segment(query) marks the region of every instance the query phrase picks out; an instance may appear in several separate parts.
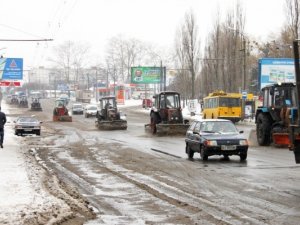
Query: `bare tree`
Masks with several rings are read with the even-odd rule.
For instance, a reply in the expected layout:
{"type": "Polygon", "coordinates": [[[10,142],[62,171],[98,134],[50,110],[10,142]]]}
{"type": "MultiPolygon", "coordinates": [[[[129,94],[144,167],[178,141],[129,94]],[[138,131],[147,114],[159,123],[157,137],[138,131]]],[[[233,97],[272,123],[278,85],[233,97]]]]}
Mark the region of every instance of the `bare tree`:
{"type": "Polygon", "coordinates": [[[63,72],[63,77],[66,82],[69,83],[71,82],[70,78],[71,70],[74,69],[75,73],[74,77],[76,82],[78,81],[78,76],[79,72],[82,67],[84,60],[86,60],[89,52],[89,47],[86,45],[76,43],[69,41],[67,41],[59,45],[54,48],[55,58],[49,59],[55,64],[54,66],[63,72]]]}
{"type": "Polygon", "coordinates": [[[287,24],[293,35],[293,39],[298,39],[299,35],[299,28],[300,22],[299,18],[300,10],[300,1],[298,0],[286,0],[286,10],[287,24]]]}
{"type": "Polygon", "coordinates": [[[176,53],[179,60],[178,61],[183,71],[178,74],[182,76],[186,73],[186,68],[190,72],[191,76],[191,98],[194,99],[195,97],[195,79],[199,68],[198,65],[198,60],[200,56],[200,42],[198,39],[198,29],[196,23],[196,19],[194,14],[191,10],[190,12],[185,14],[184,20],[178,32],[178,37],[176,43],[176,53]]]}

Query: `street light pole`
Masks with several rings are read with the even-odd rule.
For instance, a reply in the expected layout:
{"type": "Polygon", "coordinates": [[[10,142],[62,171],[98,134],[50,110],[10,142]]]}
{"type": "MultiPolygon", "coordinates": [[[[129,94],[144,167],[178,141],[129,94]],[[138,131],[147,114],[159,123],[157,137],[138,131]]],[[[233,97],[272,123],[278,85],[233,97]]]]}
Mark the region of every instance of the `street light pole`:
{"type": "Polygon", "coordinates": [[[243,74],[243,79],[242,83],[243,91],[247,90],[246,89],[246,40],[243,34],[243,51],[244,55],[243,60],[243,71],[244,69],[243,74]]]}

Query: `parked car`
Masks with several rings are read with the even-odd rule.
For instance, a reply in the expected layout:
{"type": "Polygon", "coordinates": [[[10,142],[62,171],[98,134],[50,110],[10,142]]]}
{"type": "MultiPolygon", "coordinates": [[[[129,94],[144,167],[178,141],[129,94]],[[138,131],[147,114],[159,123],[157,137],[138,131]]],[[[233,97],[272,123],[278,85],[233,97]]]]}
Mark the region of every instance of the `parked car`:
{"type": "Polygon", "coordinates": [[[97,113],[97,105],[94,105],[90,104],[86,106],[84,110],[84,115],[86,118],[94,116],[95,117],[97,113]]]}
{"type": "Polygon", "coordinates": [[[204,161],[208,160],[208,157],[214,155],[223,155],[225,159],[232,155],[239,155],[241,162],[247,159],[248,144],[248,140],[242,135],[244,131],[238,131],[236,127],[233,122],[228,120],[222,119],[200,119],[192,122],[186,133],[186,139],[185,137],[186,147],[186,153],[188,156],[188,158],[193,158],[195,152],[199,152],[201,157],[204,161]]]}
{"type": "Polygon", "coordinates": [[[79,114],[83,115],[84,109],[83,105],[80,103],[75,103],[72,105],[72,109],[71,110],[73,115],[78,114],[79,114]]]}
{"type": "Polygon", "coordinates": [[[27,134],[35,134],[39,136],[41,133],[41,123],[43,123],[36,118],[31,116],[19,116],[14,122],[14,129],[15,135],[22,135],[26,133],[27,134]]]}

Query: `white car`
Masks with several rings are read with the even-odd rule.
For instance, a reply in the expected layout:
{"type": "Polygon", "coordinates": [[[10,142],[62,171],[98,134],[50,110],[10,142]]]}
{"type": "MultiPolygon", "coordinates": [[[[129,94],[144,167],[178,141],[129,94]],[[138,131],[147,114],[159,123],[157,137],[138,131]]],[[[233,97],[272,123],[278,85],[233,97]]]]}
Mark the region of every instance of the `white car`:
{"type": "Polygon", "coordinates": [[[79,114],[83,115],[83,113],[84,109],[82,104],[80,103],[74,103],[72,106],[72,114],[75,115],[75,114],[79,114]]]}
{"type": "Polygon", "coordinates": [[[97,113],[97,105],[87,105],[84,110],[84,115],[86,118],[91,117],[95,117],[97,113]]]}

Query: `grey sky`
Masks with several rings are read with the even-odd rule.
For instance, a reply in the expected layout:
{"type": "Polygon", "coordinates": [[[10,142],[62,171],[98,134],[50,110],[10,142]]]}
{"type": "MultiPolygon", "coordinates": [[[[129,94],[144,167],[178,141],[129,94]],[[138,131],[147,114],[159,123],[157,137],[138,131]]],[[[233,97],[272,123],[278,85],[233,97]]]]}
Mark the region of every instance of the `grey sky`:
{"type": "MultiPolygon", "coordinates": [[[[25,0],[14,0],[6,1],[0,0],[2,8],[0,16],[0,39],[7,38],[13,39],[20,38],[54,38],[53,42],[46,43],[26,42],[0,42],[0,50],[4,57],[19,58],[24,58],[24,67],[28,68],[46,65],[46,60],[52,52],[52,47],[68,40],[83,42],[89,43],[93,50],[92,54],[95,62],[100,61],[104,54],[104,48],[108,39],[120,33],[126,37],[132,37],[163,46],[172,46],[176,30],[181,22],[185,12],[191,9],[196,13],[201,38],[204,40],[214,20],[218,4],[222,13],[235,5],[236,0],[25,0]]],[[[270,32],[278,32],[284,20],[284,0],[241,0],[246,12],[246,32],[251,35],[265,40],[270,32]]]]}

